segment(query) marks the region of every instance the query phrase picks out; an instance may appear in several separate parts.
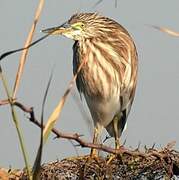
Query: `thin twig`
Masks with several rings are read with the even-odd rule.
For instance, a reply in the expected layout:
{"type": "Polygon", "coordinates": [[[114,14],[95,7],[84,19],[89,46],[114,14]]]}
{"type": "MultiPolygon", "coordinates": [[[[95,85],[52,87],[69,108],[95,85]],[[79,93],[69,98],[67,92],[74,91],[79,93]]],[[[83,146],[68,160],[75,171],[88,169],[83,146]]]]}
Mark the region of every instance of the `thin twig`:
{"type": "Polygon", "coordinates": [[[100,4],[103,0],[98,0],[94,5],[93,7],[95,7],[100,4]]]}
{"type": "Polygon", "coordinates": [[[156,29],[160,31],[175,37],[179,37],[179,32],[174,31],[168,28],[156,26],[155,25],[151,25],[151,27],[156,29]]]}
{"type": "MultiPolygon", "coordinates": [[[[93,6],[93,8],[97,6],[101,3],[102,3],[103,0],[98,0],[93,6]]],[[[115,8],[117,8],[117,0],[115,0],[115,8]]]]}
{"type": "MultiPolygon", "coordinates": [[[[27,55],[28,53],[28,49],[25,49],[22,53],[20,60],[20,61],[17,73],[15,82],[13,91],[13,95],[12,98],[15,98],[16,96],[17,91],[20,83],[20,81],[23,71],[26,60],[27,55]]],[[[35,15],[33,23],[30,31],[24,46],[25,47],[29,46],[32,41],[33,36],[35,31],[36,26],[38,21],[44,5],[44,0],[39,0],[39,2],[35,15]]]]}
{"type": "Polygon", "coordinates": [[[9,100],[7,99],[3,100],[0,100],[0,106],[9,104],[9,100]]]}
{"type": "Polygon", "coordinates": [[[18,107],[25,112],[30,113],[32,113],[33,109],[33,107],[28,108],[28,107],[25,106],[19,102],[15,101],[13,104],[18,107]]]}
{"type": "Polygon", "coordinates": [[[117,8],[117,0],[115,0],[115,8],[117,8]]]}

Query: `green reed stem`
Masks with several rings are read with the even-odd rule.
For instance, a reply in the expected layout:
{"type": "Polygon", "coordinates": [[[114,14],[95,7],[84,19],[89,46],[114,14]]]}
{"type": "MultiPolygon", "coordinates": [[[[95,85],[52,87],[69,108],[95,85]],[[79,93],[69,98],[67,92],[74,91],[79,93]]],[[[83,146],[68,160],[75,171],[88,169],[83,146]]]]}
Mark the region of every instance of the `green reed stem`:
{"type": "Polygon", "coordinates": [[[0,67],[0,77],[2,80],[3,85],[7,96],[8,97],[11,109],[11,111],[13,119],[17,132],[20,143],[21,148],[25,164],[27,170],[27,174],[28,174],[30,180],[32,180],[31,172],[28,159],[27,153],[25,148],[24,141],[21,129],[19,125],[19,121],[17,115],[17,114],[14,107],[12,97],[11,99],[11,94],[9,90],[7,81],[2,72],[1,65],[0,67]]]}

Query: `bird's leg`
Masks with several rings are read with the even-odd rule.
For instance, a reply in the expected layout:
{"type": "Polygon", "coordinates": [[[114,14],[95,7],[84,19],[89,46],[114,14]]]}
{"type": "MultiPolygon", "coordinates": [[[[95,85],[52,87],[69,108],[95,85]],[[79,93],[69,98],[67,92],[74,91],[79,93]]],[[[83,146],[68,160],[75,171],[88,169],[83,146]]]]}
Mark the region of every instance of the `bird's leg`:
{"type": "MultiPolygon", "coordinates": [[[[115,144],[115,148],[116,150],[120,148],[120,142],[119,138],[120,136],[120,132],[119,125],[118,125],[120,120],[119,117],[115,116],[113,120],[113,126],[114,132],[115,144]]],[[[108,165],[112,160],[116,158],[118,156],[116,154],[112,154],[109,158],[107,162],[108,165]]]]}
{"type": "MultiPolygon", "coordinates": [[[[99,164],[98,153],[97,149],[93,148],[91,148],[90,156],[88,156],[85,165],[84,163],[84,168],[82,174],[83,172],[83,176],[85,174],[88,163],[89,163],[94,160],[99,164]]],[[[99,135],[101,130],[101,126],[98,124],[96,124],[94,130],[93,140],[93,144],[97,144],[98,142],[99,135]]]]}
{"type": "Polygon", "coordinates": [[[115,117],[113,121],[114,134],[115,140],[115,149],[119,149],[120,147],[120,142],[119,138],[120,136],[120,132],[118,131],[120,131],[119,127],[118,123],[119,125],[119,121],[118,117],[115,117]]]}
{"type": "MultiPolygon", "coordinates": [[[[98,129],[96,126],[94,130],[93,140],[93,144],[97,144],[98,140],[99,132],[98,134],[98,129]]],[[[91,152],[90,155],[93,159],[93,157],[97,157],[98,156],[98,152],[95,148],[91,148],[91,152]]]]}
{"type": "MultiPolygon", "coordinates": [[[[82,171],[83,176],[84,178],[84,175],[86,172],[88,165],[89,167],[90,162],[94,162],[94,161],[98,163],[96,164],[100,164],[99,157],[98,158],[98,153],[97,149],[93,148],[91,148],[90,156],[88,156],[85,165],[84,163],[84,167],[82,171]]],[[[102,127],[98,122],[95,126],[94,131],[93,140],[93,144],[97,144],[99,140],[99,136],[102,129],[102,127]]]]}
{"type": "MultiPolygon", "coordinates": [[[[101,131],[101,126],[98,124],[97,124],[94,129],[93,142],[93,144],[97,144],[99,140],[99,135],[101,131]]],[[[91,148],[91,150],[90,157],[93,158],[98,156],[98,152],[95,148],[91,148]]]]}

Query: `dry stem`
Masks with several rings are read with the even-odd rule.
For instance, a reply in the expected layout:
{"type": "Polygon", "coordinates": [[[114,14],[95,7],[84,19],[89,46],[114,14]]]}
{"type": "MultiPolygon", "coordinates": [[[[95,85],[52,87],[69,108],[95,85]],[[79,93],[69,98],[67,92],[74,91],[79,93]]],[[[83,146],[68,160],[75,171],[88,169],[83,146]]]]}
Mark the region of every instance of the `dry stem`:
{"type": "MultiPolygon", "coordinates": [[[[12,98],[14,99],[16,96],[17,91],[20,83],[20,81],[23,71],[26,60],[27,55],[28,53],[28,49],[25,49],[22,53],[19,64],[18,70],[16,76],[15,84],[14,85],[13,94],[12,98]]],[[[34,19],[32,26],[25,43],[24,47],[26,47],[30,45],[32,41],[33,36],[35,31],[36,26],[40,16],[41,12],[43,8],[44,2],[44,0],[40,0],[39,3],[39,4],[36,11],[34,19]]]]}

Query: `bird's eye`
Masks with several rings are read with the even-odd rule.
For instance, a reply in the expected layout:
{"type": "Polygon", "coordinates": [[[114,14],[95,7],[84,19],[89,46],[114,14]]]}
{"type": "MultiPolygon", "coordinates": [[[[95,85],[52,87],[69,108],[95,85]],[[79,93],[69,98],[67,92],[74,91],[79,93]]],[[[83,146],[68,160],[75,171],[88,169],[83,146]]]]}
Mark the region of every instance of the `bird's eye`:
{"type": "Polygon", "coordinates": [[[78,22],[80,23],[76,23],[72,25],[71,25],[73,29],[78,30],[82,30],[84,27],[85,26],[84,23],[78,22]]]}

